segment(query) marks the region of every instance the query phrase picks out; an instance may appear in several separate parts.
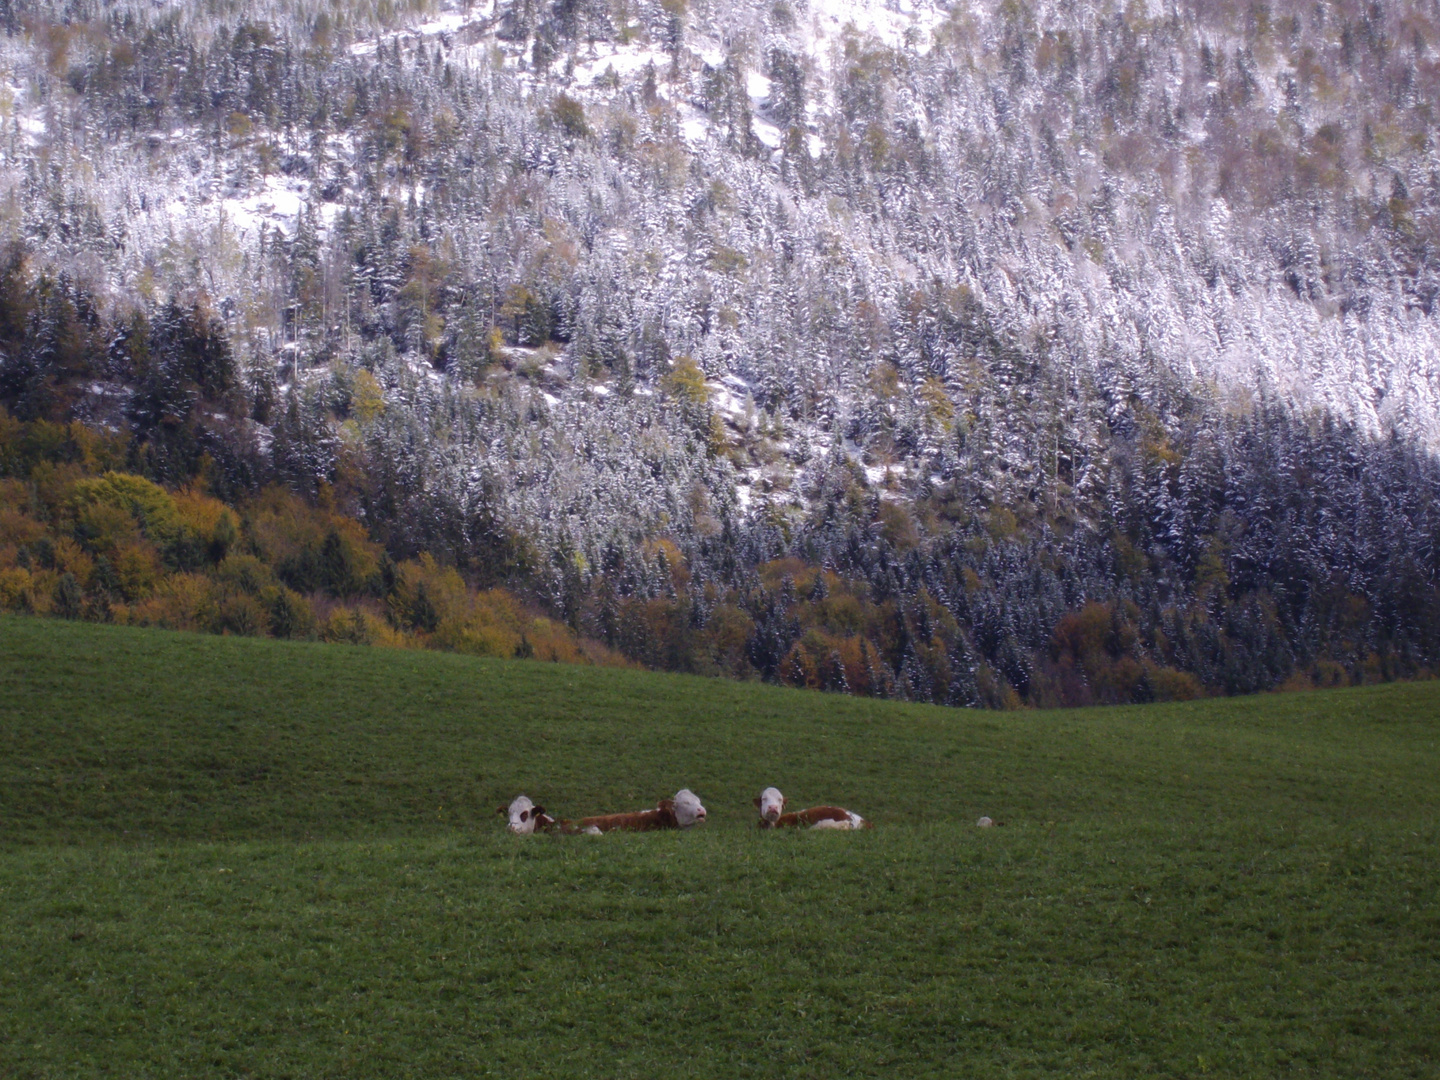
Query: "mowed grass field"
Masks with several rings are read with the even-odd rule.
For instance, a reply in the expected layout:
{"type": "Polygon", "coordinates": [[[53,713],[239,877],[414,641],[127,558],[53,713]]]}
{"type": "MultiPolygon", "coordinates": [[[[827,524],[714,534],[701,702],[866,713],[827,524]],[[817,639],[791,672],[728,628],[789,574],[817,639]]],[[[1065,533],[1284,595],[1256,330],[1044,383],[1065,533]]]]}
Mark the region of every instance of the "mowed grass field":
{"type": "Polygon", "coordinates": [[[654,674],[0,618],[0,1077],[774,1077],[1282,1076],[1437,1077],[1440,1069],[1440,682],[1129,709],[1007,714],[949,711],[654,674]],[[704,799],[710,823],[688,833],[517,838],[494,811],[522,790],[560,815],[640,808],[684,785],[704,799]],[[839,801],[877,823],[863,833],[759,833],[750,800],[770,783],[801,805],[839,801]],[[976,829],[981,813],[1004,827],[976,829]]]}

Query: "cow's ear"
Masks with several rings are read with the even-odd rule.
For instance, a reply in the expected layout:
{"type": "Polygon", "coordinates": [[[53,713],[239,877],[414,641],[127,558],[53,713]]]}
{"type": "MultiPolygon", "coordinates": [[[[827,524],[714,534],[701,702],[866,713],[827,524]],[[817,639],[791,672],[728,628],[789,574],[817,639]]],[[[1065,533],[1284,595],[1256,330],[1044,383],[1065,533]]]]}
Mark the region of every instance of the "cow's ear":
{"type": "Polygon", "coordinates": [[[538,819],[545,813],[545,808],[542,806],[535,806],[532,811],[533,816],[538,819]]]}
{"type": "Polygon", "coordinates": [[[761,801],[760,797],[756,797],[753,802],[757,809],[761,806],[761,801]]]}
{"type": "Polygon", "coordinates": [[[673,800],[669,798],[663,798],[657,805],[657,809],[664,811],[673,811],[675,805],[673,800]]]}
{"type": "Polygon", "coordinates": [[[788,805],[788,797],[782,796],[781,809],[783,811],[785,806],[788,805]]]}
{"type": "Polygon", "coordinates": [[[497,813],[501,815],[506,815],[508,812],[508,807],[504,806],[497,807],[497,813]]]}

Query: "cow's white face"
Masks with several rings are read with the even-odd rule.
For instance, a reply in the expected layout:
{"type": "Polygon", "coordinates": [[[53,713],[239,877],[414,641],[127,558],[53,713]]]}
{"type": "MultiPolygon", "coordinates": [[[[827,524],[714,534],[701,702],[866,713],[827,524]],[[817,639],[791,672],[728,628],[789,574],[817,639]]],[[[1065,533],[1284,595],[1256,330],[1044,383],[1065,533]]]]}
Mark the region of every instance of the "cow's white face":
{"type": "Polygon", "coordinates": [[[786,801],[781,792],[776,787],[767,787],[755,801],[761,818],[773,826],[783,812],[786,801]]]}
{"type": "Polygon", "coordinates": [[[697,824],[703,824],[706,819],[706,811],[697,796],[688,789],[682,789],[674,797],[674,809],[678,825],[682,828],[687,828],[697,824]]]}
{"type": "Polygon", "coordinates": [[[513,800],[505,812],[508,814],[508,830],[518,835],[528,835],[534,832],[537,820],[544,812],[543,807],[536,807],[528,797],[521,795],[513,800]]]}

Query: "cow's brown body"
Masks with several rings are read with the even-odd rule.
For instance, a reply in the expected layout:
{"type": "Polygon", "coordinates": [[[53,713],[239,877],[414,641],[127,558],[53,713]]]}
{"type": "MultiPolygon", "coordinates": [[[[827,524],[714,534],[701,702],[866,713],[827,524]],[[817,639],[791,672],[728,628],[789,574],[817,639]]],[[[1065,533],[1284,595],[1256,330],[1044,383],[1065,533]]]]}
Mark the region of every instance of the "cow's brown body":
{"type": "Polygon", "coordinates": [[[586,817],[576,821],[562,820],[561,825],[562,831],[569,833],[624,831],[645,831],[680,828],[672,800],[664,799],[654,808],[643,811],[586,817]]]}
{"type": "MultiPolygon", "coordinates": [[[[802,828],[813,827],[820,823],[829,822],[844,823],[848,826],[852,819],[851,813],[843,808],[835,806],[818,806],[799,811],[781,814],[773,824],[762,818],[759,823],[759,828],[802,828]]],[[[866,820],[861,827],[868,828],[874,827],[866,820]]]]}

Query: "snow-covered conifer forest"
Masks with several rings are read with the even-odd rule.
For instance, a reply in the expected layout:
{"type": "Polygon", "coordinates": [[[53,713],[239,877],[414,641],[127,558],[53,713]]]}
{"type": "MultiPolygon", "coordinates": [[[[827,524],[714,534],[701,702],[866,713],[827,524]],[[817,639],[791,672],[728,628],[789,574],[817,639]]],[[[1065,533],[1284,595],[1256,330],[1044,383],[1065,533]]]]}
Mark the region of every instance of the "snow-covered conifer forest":
{"type": "Polygon", "coordinates": [[[480,586],[507,585],[573,629],[649,665],[955,704],[1090,703],[1363,681],[1432,672],[1440,660],[1440,3],[1430,0],[481,0],[0,0],[0,402],[17,419],[77,420],[131,435],[134,468],[172,486],[197,478],[236,501],[275,482],[358,517],[398,560],[430,551],[480,586]]]}

